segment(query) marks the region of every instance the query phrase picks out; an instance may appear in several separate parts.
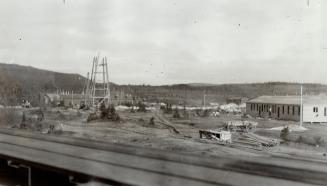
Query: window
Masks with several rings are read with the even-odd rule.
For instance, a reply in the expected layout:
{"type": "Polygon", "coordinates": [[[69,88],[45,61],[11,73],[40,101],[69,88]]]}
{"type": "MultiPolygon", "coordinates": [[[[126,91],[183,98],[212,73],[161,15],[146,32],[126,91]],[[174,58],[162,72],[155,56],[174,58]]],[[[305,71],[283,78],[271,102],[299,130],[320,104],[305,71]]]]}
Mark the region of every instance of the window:
{"type": "Polygon", "coordinates": [[[286,107],[288,108],[287,111],[288,109],[287,114],[291,113],[290,112],[290,106],[286,107]]]}
{"type": "Polygon", "coordinates": [[[301,113],[301,107],[298,107],[298,114],[300,117],[301,113]]]}
{"type": "Polygon", "coordinates": [[[284,114],[284,111],[285,109],[283,105],[282,110],[282,114],[284,114]]]}
{"type": "Polygon", "coordinates": [[[276,113],[276,105],[274,105],[273,108],[273,113],[276,113]]]}
{"type": "Polygon", "coordinates": [[[313,112],[317,113],[318,111],[318,107],[313,107],[313,112]]]}
{"type": "Polygon", "coordinates": [[[325,106],[324,111],[324,116],[327,116],[327,108],[325,106]]]}
{"type": "Polygon", "coordinates": [[[293,116],[295,113],[295,106],[293,106],[292,110],[293,116]]]}

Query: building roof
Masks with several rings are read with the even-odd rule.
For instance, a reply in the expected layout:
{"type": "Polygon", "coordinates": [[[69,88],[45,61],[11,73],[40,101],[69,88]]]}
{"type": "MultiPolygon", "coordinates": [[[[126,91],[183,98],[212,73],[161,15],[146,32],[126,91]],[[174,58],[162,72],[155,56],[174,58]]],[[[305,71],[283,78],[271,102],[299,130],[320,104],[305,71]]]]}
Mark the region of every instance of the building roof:
{"type": "MultiPolygon", "coordinates": [[[[277,104],[296,105],[300,105],[301,103],[301,97],[299,96],[261,96],[247,101],[247,103],[258,103],[273,104],[277,104]]],[[[327,97],[315,96],[303,96],[303,104],[326,104],[327,106],[327,97]]]]}

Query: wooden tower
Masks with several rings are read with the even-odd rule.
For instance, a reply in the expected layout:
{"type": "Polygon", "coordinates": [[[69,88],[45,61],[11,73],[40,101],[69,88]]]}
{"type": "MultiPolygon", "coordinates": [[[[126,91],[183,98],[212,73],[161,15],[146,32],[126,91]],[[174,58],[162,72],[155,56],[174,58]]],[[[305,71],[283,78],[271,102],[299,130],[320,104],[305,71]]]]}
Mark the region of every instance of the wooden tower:
{"type": "Polygon", "coordinates": [[[88,84],[86,90],[86,95],[89,95],[88,103],[87,104],[91,106],[98,106],[102,101],[107,107],[110,103],[110,93],[109,76],[107,60],[107,57],[102,58],[100,62],[100,60],[99,56],[97,56],[93,58],[93,60],[92,69],[90,79],[88,80],[88,84]]]}

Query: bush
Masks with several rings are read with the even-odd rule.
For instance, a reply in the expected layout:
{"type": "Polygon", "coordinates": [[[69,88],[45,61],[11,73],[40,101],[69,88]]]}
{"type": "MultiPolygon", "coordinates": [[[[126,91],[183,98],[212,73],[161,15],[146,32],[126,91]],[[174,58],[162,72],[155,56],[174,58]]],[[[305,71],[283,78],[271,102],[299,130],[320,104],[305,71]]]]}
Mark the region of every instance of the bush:
{"type": "Polygon", "coordinates": [[[100,118],[103,119],[108,115],[108,110],[103,102],[102,101],[99,109],[100,111],[100,118]]]}
{"type": "Polygon", "coordinates": [[[176,108],[174,111],[173,118],[181,118],[180,113],[179,115],[179,110],[176,108]]]}
{"type": "Polygon", "coordinates": [[[149,125],[154,126],[155,124],[154,120],[156,119],[153,117],[151,117],[149,123],[149,125]]]}
{"type": "Polygon", "coordinates": [[[304,143],[305,142],[305,138],[304,137],[300,135],[296,140],[297,143],[304,143]]]}
{"type": "Polygon", "coordinates": [[[210,112],[212,112],[208,109],[204,109],[206,110],[203,110],[201,117],[209,117],[210,116],[210,112]]]}
{"type": "Polygon", "coordinates": [[[116,111],[114,105],[110,105],[107,110],[107,119],[114,121],[119,121],[120,119],[120,117],[116,111]]]}
{"type": "Polygon", "coordinates": [[[146,112],[146,105],[144,103],[140,102],[138,102],[138,112],[146,112]]]}
{"type": "Polygon", "coordinates": [[[119,121],[120,119],[120,117],[116,111],[114,105],[110,105],[107,109],[104,104],[101,104],[99,110],[99,115],[96,113],[90,113],[87,119],[87,123],[88,122],[99,119],[106,120],[115,121],[119,121]]]}
{"type": "Polygon", "coordinates": [[[189,118],[189,114],[188,111],[187,111],[185,106],[184,106],[182,114],[184,118],[189,118]]]}
{"type": "Polygon", "coordinates": [[[324,146],[325,144],[325,140],[321,138],[323,137],[320,136],[316,136],[314,137],[315,145],[324,146]]]}
{"type": "Polygon", "coordinates": [[[288,137],[290,132],[288,127],[286,127],[282,129],[280,133],[280,138],[284,140],[284,141],[288,141],[288,137]]]}
{"type": "Polygon", "coordinates": [[[120,105],[123,105],[128,107],[132,107],[133,106],[131,102],[125,102],[120,105]]]}
{"type": "Polygon", "coordinates": [[[90,113],[87,119],[87,123],[88,122],[99,119],[96,113],[90,113]]]}
{"type": "Polygon", "coordinates": [[[167,103],[165,108],[164,109],[164,113],[169,114],[173,113],[172,112],[172,105],[167,103]]]}

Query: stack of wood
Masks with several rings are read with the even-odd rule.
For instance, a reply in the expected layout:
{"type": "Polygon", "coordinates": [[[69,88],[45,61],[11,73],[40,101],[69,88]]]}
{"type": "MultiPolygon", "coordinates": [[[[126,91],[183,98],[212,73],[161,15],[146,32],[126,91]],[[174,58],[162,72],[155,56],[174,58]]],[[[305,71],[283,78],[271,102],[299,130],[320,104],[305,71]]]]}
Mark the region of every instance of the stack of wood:
{"type": "Polygon", "coordinates": [[[248,136],[246,137],[250,138],[258,142],[263,146],[268,147],[273,147],[279,145],[279,140],[275,139],[262,136],[257,135],[253,133],[248,133],[243,135],[248,136]]]}
{"type": "Polygon", "coordinates": [[[249,121],[227,121],[224,126],[225,130],[233,132],[239,132],[246,133],[252,131],[253,131],[257,128],[255,127],[259,124],[257,122],[249,121]]]}

